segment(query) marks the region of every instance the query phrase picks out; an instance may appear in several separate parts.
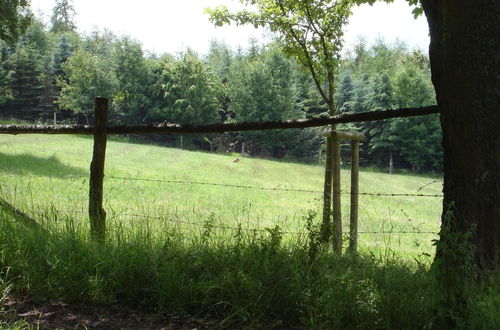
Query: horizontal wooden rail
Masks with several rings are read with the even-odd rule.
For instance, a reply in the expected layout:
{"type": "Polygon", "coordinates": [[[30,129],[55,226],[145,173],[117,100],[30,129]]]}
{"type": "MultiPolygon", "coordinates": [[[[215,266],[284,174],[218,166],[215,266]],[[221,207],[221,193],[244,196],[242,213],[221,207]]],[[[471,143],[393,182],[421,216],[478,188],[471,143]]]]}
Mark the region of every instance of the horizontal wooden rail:
{"type": "MultiPolygon", "coordinates": [[[[409,117],[434,114],[439,113],[439,109],[436,105],[427,107],[413,108],[405,108],[392,110],[374,111],[355,114],[343,114],[325,118],[320,118],[289,120],[262,122],[222,123],[207,125],[202,125],[172,124],[168,123],[157,125],[117,126],[107,126],[107,134],[186,134],[209,133],[217,133],[237,131],[266,130],[317,127],[334,124],[358,122],[373,121],[395,118],[409,117]]],[[[95,131],[94,127],[90,126],[64,125],[59,126],[39,125],[0,125],[0,134],[83,134],[92,135],[95,131]]]]}

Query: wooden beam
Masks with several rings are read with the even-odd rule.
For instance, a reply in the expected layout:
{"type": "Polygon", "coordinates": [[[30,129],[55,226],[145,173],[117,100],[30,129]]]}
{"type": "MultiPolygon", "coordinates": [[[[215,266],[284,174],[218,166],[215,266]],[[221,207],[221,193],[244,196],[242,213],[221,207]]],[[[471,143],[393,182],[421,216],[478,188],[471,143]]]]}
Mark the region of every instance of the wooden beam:
{"type": "MultiPolygon", "coordinates": [[[[355,114],[343,114],[325,118],[317,118],[263,122],[231,123],[222,123],[207,125],[188,125],[172,124],[168,123],[157,125],[119,126],[107,126],[107,134],[182,134],[217,133],[239,131],[266,130],[317,127],[343,123],[374,121],[394,118],[409,117],[434,114],[439,113],[439,109],[436,105],[418,108],[406,108],[393,110],[373,111],[355,114]]],[[[0,134],[83,134],[90,135],[94,134],[95,128],[90,126],[66,125],[60,125],[56,127],[49,125],[0,125],[0,134]]]]}

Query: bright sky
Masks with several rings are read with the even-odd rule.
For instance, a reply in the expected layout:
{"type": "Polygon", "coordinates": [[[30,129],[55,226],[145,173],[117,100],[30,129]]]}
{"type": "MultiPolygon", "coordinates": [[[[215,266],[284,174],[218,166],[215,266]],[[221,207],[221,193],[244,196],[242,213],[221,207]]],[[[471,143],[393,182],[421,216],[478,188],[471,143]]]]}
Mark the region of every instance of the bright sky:
{"type": "MultiPolygon", "coordinates": [[[[145,50],[158,53],[170,52],[175,53],[190,47],[202,54],[206,53],[210,40],[214,39],[225,42],[235,49],[239,46],[244,48],[248,46],[248,40],[253,37],[259,40],[269,40],[270,38],[264,31],[244,26],[215,27],[208,21],[208,17],[204,12],[204,8],[225,5],[232,9],[242,8],[237,0],[74,0],[73,4],[77,13],[76,22],[80,32],[88,33],[96,29],[106,28],[118,35],[127,35],[141,42],[145,50]]],[[[377,3],[373,6],[365,5],[356,8],[346,29],[345,40],[346,46],[352,45],[362,34],[369,43],[381,35],[386,41],[393,42],[398,38],[405,41],[412,47],[417,47],[423,50],[427,50],[429,42],[427,23],[424,16],[414,20],[410,8],[405,0],[395,0],[393,4],[377,3]]],[[[47,23],[49,20],[55,0],[31,0],[33,11],[47,23]]]]}

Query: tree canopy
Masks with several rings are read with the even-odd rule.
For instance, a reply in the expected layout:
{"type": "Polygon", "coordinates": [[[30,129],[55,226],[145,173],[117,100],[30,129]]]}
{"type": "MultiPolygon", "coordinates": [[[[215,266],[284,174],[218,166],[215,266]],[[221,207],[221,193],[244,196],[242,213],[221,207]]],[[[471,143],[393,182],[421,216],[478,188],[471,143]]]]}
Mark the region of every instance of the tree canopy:
{"type": "Polygon", "coordinates": [[[213,23],[219,26],[233,22],[240,24],[251,24],[257,27],[261,26],[269,28],[272,32],[276,32],[281,45],[286,54],[292,56],[306,67],[309,71],[316,87],[323,100],[328,106],[332,115],[335,113],[334,106],[334,77],[341,49],[343,32],[342,28],[347,22],[352,4],[351,0],[276,0],[247,0],[242,2],[256,7],[257,11],[243,10],[233,14],[224,6],[207,10],[213,23]]]}
{"type": "Polygon", "coordinates": [[[31,21],[30,2],[29,0],[0,0],[0,39],[12,44],[16,42],[19,37],[26,29],[31,21]]]}

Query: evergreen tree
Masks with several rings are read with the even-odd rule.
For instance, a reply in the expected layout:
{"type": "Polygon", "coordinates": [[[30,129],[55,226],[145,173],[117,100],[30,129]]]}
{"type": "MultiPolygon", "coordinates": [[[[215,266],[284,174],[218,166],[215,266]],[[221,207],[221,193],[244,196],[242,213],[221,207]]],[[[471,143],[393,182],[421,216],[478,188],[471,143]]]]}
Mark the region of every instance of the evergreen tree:
{"type": "MultiPolygon", "coordinates": [[[[391,136],[391,122],[387,120],[383,121],[367,122],[362,124],[363,129],[370,142],[369,147],[369,155],[373,157],[374,161],[380,166],[387,164],[391,172],[393,165],[393,156],[394,142],[391,136]]],[[[370,101],[370,109],[374,111],[390,109],[393,107],[394,101],[393,89],[389,77],[385,72],[374,77],[371,83],[371,92],[366,96],[370,101]]]]}
{"type": "Polygon", "coordinates": [[[36,51],[29,47],[19,46],[11,59],[12,63],[11,65],[13,73],[11,86],[13,99],[9,110],[11,114],[15,114],[17,118],[26,119],[30,119],[39,117],[34,112],[35,107],[39,104],[43,94],[44,87],[42,77],[42,61],[41,57],[36,51]]]}
{"type": "Polygon", "coordinates": [[[231,66],[233,59],[232,51],[223,43],[219,43],[215,41],[211,41],[208,54],[206,58],[206,62],[207,64],[219,79],[219,80],[222,85],[221,106],[220,116],[222,121],[225,121],[232,116],[229,110],[230,99],[227,91],[231,66]]]}
{"type": "MultiPolygon", "coordinates": [[[[12,96],[11,83],[11,72],[9,72],[8,61],[8,49],[5,43],[0,41],[0,106],[4,105],[7,101],[11,100],[12,96]]],[[[0,112],[1,114],[1,109],[0,112]]]]}
{"type": "Polygon", "coordinates": [[[52,28],[51,26],[51,32],[56,33],[62,33],[74,31],[76,30],[76,26],[74,22],[74,18],[76,14],[71,0],[56,0],[56,3],[53,9],[53,13],[51,19],[52,28]]]}
{"type": "Polygon", "coordinates": [[[53,60],[54,74],[61,79],[65,79],[64,72],[62,68],[62,64],[66,62],[73,54],[72,46],[67,39],[67,37],[65,34],[61,34],[59,41],[57,45],[54,53],[53,60]]]}
{"type": "Polygon", "coordinates": [[[354,88],[350,72],[346,70],[342,75],[341,81],[337,90],[335,96],[337,111],[340,113],[352,112],[354,109],[354,103],[353,105],[355,95],[354,94],[354,88]]]}
{"type": "MultiPolygon", "coordinates": [[[[392,139],[396,142],[394,147],[404,158],[411,166],[415,170],[420,172],[426,169],[440,169],[437,163],[436,159],[441,159],[441,154],[440,145],[441,137],[439,123],[437,116],[426,116],[424,117],[400,118],[392,120],[392,139]]],[[[395,99],[398,107],[415,107],[431,105],[435,103],[435,95],[429,78],[417,67],[413,65],[405,65],[395,78],[395,99]]]]}

